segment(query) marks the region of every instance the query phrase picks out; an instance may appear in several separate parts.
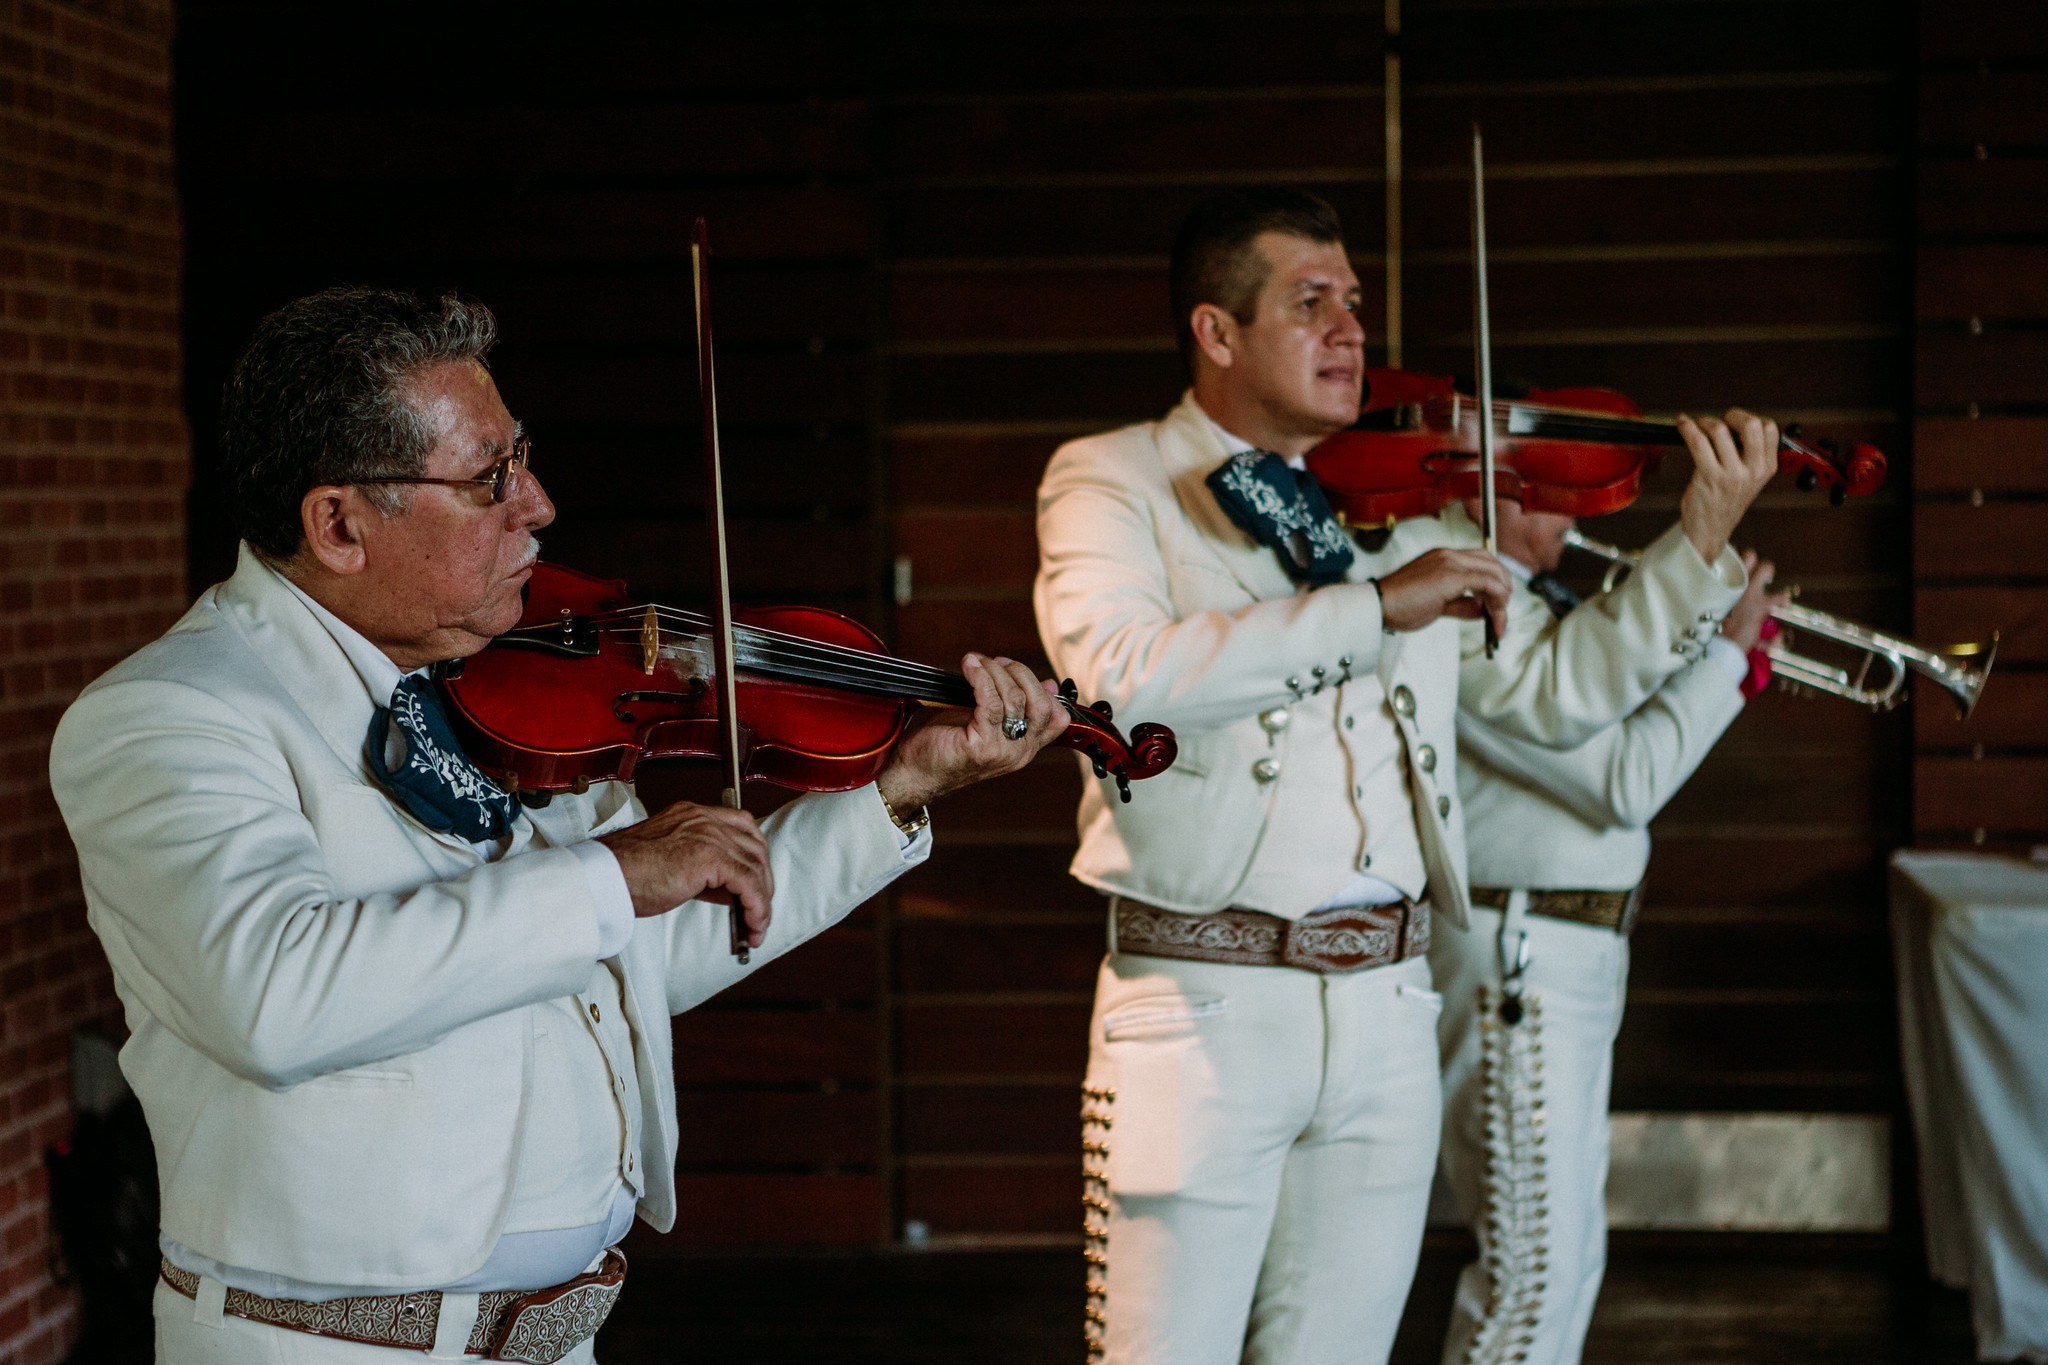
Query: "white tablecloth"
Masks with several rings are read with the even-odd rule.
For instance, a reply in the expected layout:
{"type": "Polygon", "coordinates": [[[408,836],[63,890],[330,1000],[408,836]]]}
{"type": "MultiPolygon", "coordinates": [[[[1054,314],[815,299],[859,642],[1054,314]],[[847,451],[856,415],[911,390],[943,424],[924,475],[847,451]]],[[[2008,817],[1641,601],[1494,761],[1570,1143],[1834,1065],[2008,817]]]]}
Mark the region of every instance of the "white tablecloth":
{"type": "Polygon", "coordinates": [[[1969,1290],[1980,1359],[2048,1361],[2048,865],[1982,854],[1901,852],[1893,858],[1891,927],[1898,977],[1904,1067],[1920,1154],[1920,1180],[1930,1267],[1938,1280],[1969,1290]]]}

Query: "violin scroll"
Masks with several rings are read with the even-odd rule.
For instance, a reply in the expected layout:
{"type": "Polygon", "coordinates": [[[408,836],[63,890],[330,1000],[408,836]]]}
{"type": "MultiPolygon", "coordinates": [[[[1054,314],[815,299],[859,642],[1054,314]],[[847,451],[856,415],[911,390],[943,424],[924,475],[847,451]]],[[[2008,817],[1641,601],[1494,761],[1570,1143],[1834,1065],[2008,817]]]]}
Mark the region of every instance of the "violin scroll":
{"type": "Polygon", "coordinates": [[[1081,705],[1076,684],[1071,678],[1062,680],[1057,694],[1069,713],[1070,725],[1054,743],[1077,750],[1090,760],[1097,779],[1115,777],[1122,802],[1131,801],[1129,782],[1154,776],[1170,767],[1177,757],[1177,740],[1169,727],[1149,722],[1137,725],[1127,740],[1112,723],[1113,709],[1107,700],[1081,705]]]}

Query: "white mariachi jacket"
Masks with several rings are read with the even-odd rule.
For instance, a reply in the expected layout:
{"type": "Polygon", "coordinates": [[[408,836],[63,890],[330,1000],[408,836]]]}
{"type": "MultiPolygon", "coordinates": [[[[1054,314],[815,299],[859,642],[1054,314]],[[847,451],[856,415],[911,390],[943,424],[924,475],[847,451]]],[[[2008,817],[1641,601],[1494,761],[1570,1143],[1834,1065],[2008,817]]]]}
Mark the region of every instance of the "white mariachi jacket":
{"type": "Polygon", "coordinates": [[[1641,882],[1651,849],[1646,826],[1692,775],[1745,705],[1740,686],[1718,662],[1701,658],[1674,675],[1634,714],[1569,751],[1551,748],[1514,737],[1462,711],[1458,718],[1461,794],[1471,827],[1477,831],[1468,867],[1474,885],[1530,889],[1628,890],[1641,882]]]}
{"type": "MultiPolygon", "coordinates": [[[[1688,658],[1673,643],[1691,640],[1697,618],[1723,615],[1746,581],[1733,553],[1710,569],[1682,538],[1661,540],[1604,610],[1560,630],[1539,601],[1536,613],[1518,609],[1496,658],[1482,659],[1480,629],[1446,618],[1416,632],[1383,632],[1377,591],[1368,581],[1439,545],[1477,542],[1462,516],[1404,522],[1380,552],[1358,555],[1343,584],[1301,592],[1271,552],[1231,523],[1204,480],[1229,454],[1190,394],[1166,418],[1070,442],[1054,455],[1039,491],[1040,563],[1034,597],[1041,635],[1056,670],[1075,678],[1085,696],[1109,699],[1122,720],[1160,722],[1176,729],[1182,757],[1122,805],[1108,781],[1087,782],[1079,814],[1081,841],[1072,874],[1092,887],[1177,910],[1206,913],[1230,905],[1253,864],[1290,772],[1262,782],[1257,764],[1276,750],[1258,717],[1348,677],[1375,677],[1399,739],[1431,900],[1460,925],[1467,909],[1464,818],[1457,796],[1454,719],[1461,693],[1479,712],[1539,741],[1575,743],[1630,712],[1688,658]]],[[[1361,818],[1346,788],[1334,784],[1312,793],[1289,793],[1314,827],[1348,828],[1361,818]]]]}
{"type": "MultiPolygon", "coordinates": [[[[210,1259],[317,1283],[403,1289],[457,1282],[485,1262],[506,1220],[532,1081],[537,1005],[587,987],[598,945],[596,910],[572,843],[643,818],[630,788],[609,783],[526,814],[505,857],[487,865],[465,840],[428,831],[369,781],[362,752],[376,702],[318,619],[245,547],[235,576],[207,591],[170,631],[89,686],[59,724],[51,758],[52,787],[78,850],[90,921],[109,956],[131,1034],[120,1061],[146,1110],[158,1157],[164,1234],[210,1259]]],[[[619,963],[643,1114],[644,1218],[663,1231],[675,1222],[677,1122],[669,1020],[748,973],[730,955],[726,908],[695,903],[640,921],[619,963]]],[[[874,792],[802,797],[765,820],[777,888],[774,921],[755,968],[828,926],[927,854],[928,835],[906,849],[874,792]]]]}

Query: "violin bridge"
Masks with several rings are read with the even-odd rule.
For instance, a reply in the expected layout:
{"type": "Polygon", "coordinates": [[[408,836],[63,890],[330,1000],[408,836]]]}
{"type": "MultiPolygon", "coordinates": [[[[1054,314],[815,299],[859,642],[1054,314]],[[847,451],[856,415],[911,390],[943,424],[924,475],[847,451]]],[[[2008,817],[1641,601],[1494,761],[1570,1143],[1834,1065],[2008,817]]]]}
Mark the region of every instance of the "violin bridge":
{"type": "Polygon", "coordinates": [[[649,603],[643,615],[640,632],[640,644],[643,656],[643,672],[650,676],[655,672],[659,657],[660,648],[659,627],[657,608],[649,603]]]}

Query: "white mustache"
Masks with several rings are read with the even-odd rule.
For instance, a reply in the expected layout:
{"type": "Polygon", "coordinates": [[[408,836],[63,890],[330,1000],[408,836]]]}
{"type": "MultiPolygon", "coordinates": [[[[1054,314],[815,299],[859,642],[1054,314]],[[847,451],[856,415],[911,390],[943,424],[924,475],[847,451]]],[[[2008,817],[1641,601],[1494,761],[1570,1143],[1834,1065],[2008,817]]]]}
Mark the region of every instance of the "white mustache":
{"type": "Polygon", "coordinates": [[[520,560],[513,568],[512,572],[517,573],[532,565],[538,559],[540,552],[540,540],[536,537],[530,537],[526,549],[520,560]]]}

